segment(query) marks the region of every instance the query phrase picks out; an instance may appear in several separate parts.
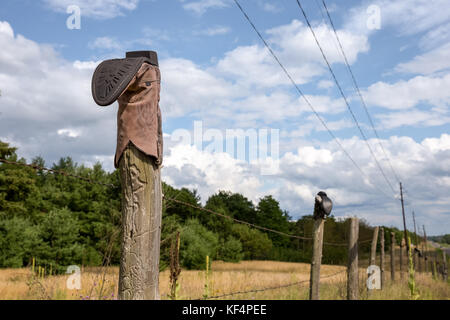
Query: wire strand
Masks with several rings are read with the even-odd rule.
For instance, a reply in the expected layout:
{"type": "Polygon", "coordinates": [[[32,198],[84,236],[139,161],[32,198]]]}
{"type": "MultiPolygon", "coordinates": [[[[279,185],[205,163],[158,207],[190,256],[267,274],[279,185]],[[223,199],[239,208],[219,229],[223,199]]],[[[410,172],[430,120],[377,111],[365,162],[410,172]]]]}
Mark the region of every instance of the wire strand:
{"type": "Polygon", "coordinates": [[[390,182],[387,178],[372,149],[365,134],[364,133],[344,93],[342,88],[339,83],[335,74],[322,48],[312,27],[304,9],[303,8],[299,0],[296,0],[297,3],[302,12],[303,15],[312,34],[324,60],[341,95],[347,107],[347,108],[351,115],[363,139],[366,143],[369,150],[372,156],[375,161],[378,168],[394,194],[397,194],[390,182]]]}
{"type": "MultiPolygon", "coordinates": [[[[239,9],[258,36],[270,53],[286,75],[294,87],[320,122],[340,148],[358,170],[361,174],[361,175],[365,177],[370,181],[370,178],[366,175],[355,161],[345,149],[334,134],[328,127],[325,122],[315,109],[302,91],[293,79],[287,70],[278,58],[277,56],[261,34],[237,0],[233,0],[239,9]]],[[[384,190],[380,188],[376,185],[371,185],[376,187],[379,191],[392,200],[392,196],[388,195],[384,190]]]]}
{"type": "Polygon", "coordinates": [[[328,9],[326,5],[325,0],[321,0],[324,7],[329,20],[331,26],[334,32],[338,45],[343,56],[348,70],[350,74],[356,91],[361,101],[374,133],[378,140],[378,142],[382,150],[395,177],[398,183],[400,181],[399,177],[394,169],[388,156],[380,140],[381,140],[375,127],[373,121],[371,117],[364,99],[362,95],[353,72],[351,68],[346,55],[339,37],[328,9]]]}

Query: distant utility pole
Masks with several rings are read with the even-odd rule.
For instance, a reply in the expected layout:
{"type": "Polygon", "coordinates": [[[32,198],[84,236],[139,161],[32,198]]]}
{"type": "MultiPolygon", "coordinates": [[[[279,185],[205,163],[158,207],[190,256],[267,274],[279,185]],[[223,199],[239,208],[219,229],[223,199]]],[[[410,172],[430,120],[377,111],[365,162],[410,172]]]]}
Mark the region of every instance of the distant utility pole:
{"type": "Polygon", "coordinates": [[[402,212],[404,228],[404,234],[405,242],[406,246],[407,254],[409,254],[409,250],[410,250],[409,246],[407,233],[406,222],[404,208],[403,192],[402,188],[402,184],[400,181],[400,190],[401,198],[402,212]]]}

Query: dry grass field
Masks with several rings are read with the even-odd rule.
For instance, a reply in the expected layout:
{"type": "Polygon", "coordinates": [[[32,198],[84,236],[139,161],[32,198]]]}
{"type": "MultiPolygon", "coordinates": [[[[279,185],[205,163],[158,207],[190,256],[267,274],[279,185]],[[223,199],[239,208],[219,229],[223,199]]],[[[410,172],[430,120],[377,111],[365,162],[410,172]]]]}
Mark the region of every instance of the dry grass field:
{"type": "MultiPolygon", "coordinates": [[[[70,290],[65,286],[69,275],[52,276],[37,280],[28,269],[6,269],[0,270],[0,299],[78,299],[116,299],[118,276],[118,267],[109,267],[105,268],[87,268],[82,271],[82,284],[80,290],[70,290]]],[[[295,282],[309,280],[310,264],[267,261],[243,261],[239,263],[226,263],[217,261],[213,263],[208,282],[208,296],[222,295],[226,293],[278,286],[295,282]]],[[[387,281],[384,290],[374,290],[369,298],[365,289],[365,270],[361,267],[360,278],[360,299],[371,299],[404,300],[409,299],[409,291],[406,275],[394,283],[387,281]]],[[[308,281],[294,286],[260,292],[240,294],[224,297],[220,299],[280,299],[285,300],[308,299],[308,281]]],[[[179,280],[180,286],[178,293],[178,299],[200,299],[206,294],[205,287],[205,271],[182,270],[179,280]]],[[[419,299],[448,300],[450,296],[450,284],[439,280],[433,280],[430,274],[416,273],[416,286],[419,292],[419,299]]],[[[322,299],[342,300],[346,298],[346,272],[326,278],[321,281],[320,295],[322,299]]],[[[160,274],[160,287],[161,299],[168,299],[169,289],[169,272],[165,271],[160,274]]],[[[346,270],[343,266],[322,265],[321,278],[346,270]]],[[[391,278],[388,271],[386,278],[391,278]]]]}

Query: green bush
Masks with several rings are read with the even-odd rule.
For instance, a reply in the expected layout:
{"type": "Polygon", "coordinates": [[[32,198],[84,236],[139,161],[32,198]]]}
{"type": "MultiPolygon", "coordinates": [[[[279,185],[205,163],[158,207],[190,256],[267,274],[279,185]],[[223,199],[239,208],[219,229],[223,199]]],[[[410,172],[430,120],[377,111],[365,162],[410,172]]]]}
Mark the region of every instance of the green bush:
{"type": "Polygon", "coordinates": [[[242,243],[237,239],[232,236],[230,236],[225,242],[222,238],[218,251],[218,259],[227,262],[238,262],[242,259],[244,255],[242,251],[242,243]]]}
{"type": "Polygon", "coordinates": [[[37,257],[46,264],[54,263],[54,267],[58,268],[60,272],[66,267],[73,264],[81,264],[83,259],[83,254],[84,248],[79,242],[79,223],[70,210],[66,209],[55,209],[49,212],[44,218],[42,222],[39,226],[40,238],[44,241],[38,248],[36,257],[37,257]]]}
{"type": "Polygon", "coordinates": [[[218,246],[218,236],[204,227],[196,220],[192,219],[187,221],[181,234],[180,253],[180,260],[182,266],[188,269],[204,269],[205,265],[205,258],[207,255],[211,257],[216,257],[218,246]]]}
{"type": "Polygon", "coordinates": [[[243,249],[244,259],[250,260],[253,259],[266,259],[269,257],[272,246],[272,241],[268,238],[267,234],[261,232],[257,230],[249,228],[247,225],[240,224],[236,224],[232,226],[233,235],[241,241],[243,249]]]}
{"type": "Polygon", "coordinates": [[[40,239],[39,231],[38,227],[32,225],[30,221],[23,218],[15,217],[8,219],[0,220],[0,267],[5,268],[18,268],[28,264],[36,250],[42,243],[40,239]]]}

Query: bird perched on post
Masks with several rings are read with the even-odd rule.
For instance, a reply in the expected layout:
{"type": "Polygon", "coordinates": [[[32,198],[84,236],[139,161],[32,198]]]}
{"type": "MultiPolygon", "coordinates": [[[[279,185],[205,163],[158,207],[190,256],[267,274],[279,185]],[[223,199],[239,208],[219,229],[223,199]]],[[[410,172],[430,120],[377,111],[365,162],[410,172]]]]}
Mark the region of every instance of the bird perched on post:
{"type": "Polygon", "coordinates": [[[323,219],[327,216],[330,215],[332,208],[332,202],[325,192],[321,191],[316,195],[315,199],[314,214],[314,219],[323,219]]]}

